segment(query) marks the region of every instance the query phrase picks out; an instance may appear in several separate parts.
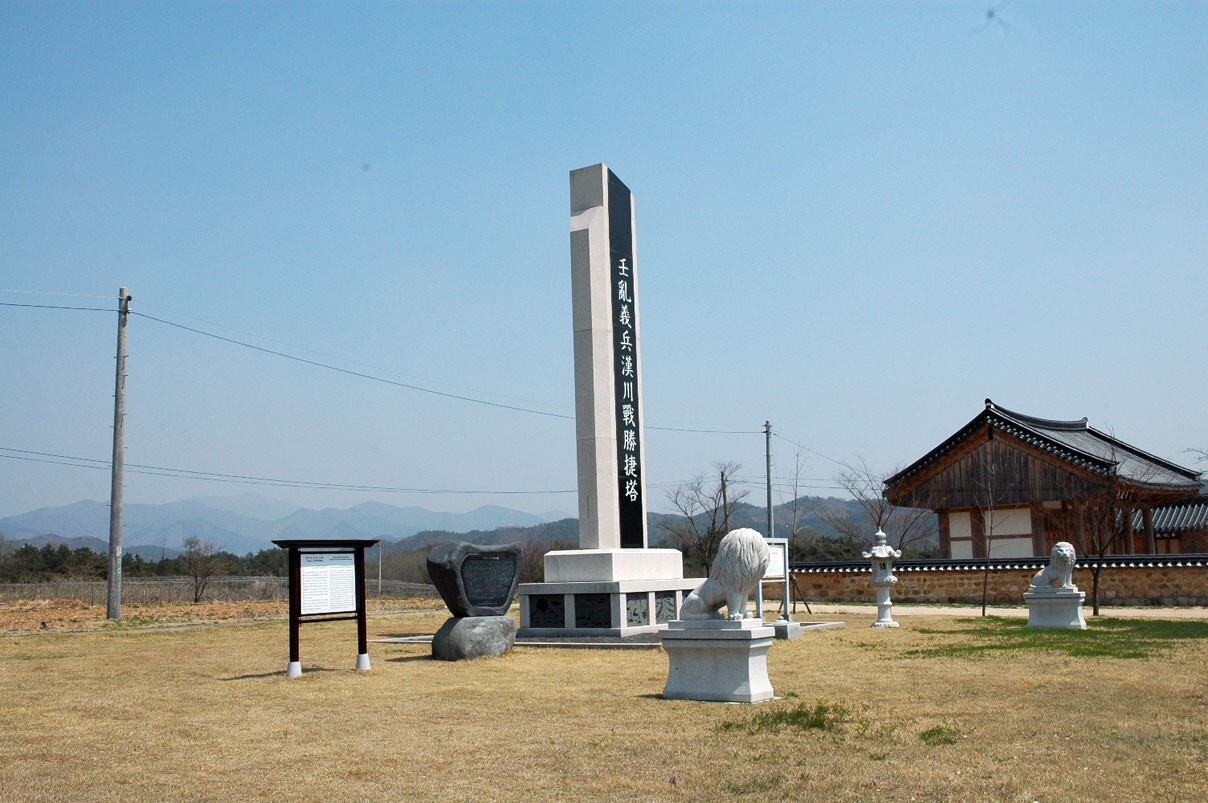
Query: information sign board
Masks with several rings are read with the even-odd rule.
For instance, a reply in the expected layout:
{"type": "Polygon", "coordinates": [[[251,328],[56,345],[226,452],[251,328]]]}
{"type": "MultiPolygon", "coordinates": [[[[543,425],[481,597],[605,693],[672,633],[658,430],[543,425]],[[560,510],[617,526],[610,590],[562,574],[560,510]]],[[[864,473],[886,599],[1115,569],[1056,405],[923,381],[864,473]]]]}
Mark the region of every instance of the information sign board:
{"type": "Polygon", "coordinates": [[[787,566],[786,555],[786,545],[783,543],[778,543],[771,539],[767,539],[770,556],[769,562],[763,577],[764,580],[783,579],[786,575],[785,571],[787,566]]]}
{"type": "Polygon", "coordinates": [[[302,553],[301,558],[301,615],[330,613],[356,612],[355,555],[351,552],[345,553],[312,554],[302,553]]]}
{"type": "Polygon", "coordinates": [[[289,579],[289,617],[290,657],[286,673],[289,678],[299,677],[302,673],[300,658],[300,628],[303,623],[356,619],[357,625],[358,652],[356,662],[357,670],[370,670],[367,641],[365,586],[365,549],[377,543],[378,539],[282,539],[272,541],[276,545],[288,550],[289,579]]]}
{"type": "Polygon", "coordinates": [[[762,578],[756,589],[756,608],[759,619],[763,619],[763,583],[774,582],[783,585],[783,598],[785,606],[785,618],[787,618],[788,604],[790,597],[788,565],[788,540],[781,538],[764,538],[770,558],[762,578]]]}

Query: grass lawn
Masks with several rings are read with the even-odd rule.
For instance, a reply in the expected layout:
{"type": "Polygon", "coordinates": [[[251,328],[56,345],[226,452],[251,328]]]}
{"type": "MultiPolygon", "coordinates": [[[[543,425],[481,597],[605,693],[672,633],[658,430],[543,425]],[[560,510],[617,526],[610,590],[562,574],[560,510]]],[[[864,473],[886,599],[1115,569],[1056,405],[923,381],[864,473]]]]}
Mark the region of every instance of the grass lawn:
{"type": "MultiPolygon", "coordinates": [[[[285,680],[289,633],[285,621],[256,608],[241,616],[207,615],[202,625],[171,627],[180,617],[127,610],[131,622],[110,627],[78,612],[79,627],[63,627],[11,628],[0,639],[0,800],[730,800],[890,800],[1099,801],[1208,799],[1208,701],[1203,668],[1208,658],[1208,622],[1096,618],[1085,632],[1028,631],[1024,620],[912,616],[897,630],[868,628],[873,617],[849,615],[847,629],[808,632],[799,640],[774,642],[767,661],[778,700],[751,706],[662,700],[668,660],[662,650],[622,651],[518,648],[503,657],[451,664],[430,660],[428,645],[370,643],[373,671],[356,673],[354,622],[314,624],[302,628],[303,678],[285,680]]],[[[370,637],[433,633],[447,613],[402,609],[371,614],[370,637]]]]}

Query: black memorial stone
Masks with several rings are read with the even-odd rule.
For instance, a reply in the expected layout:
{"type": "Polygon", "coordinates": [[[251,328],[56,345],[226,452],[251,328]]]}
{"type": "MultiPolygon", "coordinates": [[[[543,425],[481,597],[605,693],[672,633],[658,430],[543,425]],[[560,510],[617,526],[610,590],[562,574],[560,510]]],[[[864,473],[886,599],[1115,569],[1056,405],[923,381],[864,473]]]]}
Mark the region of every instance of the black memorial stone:
{"type": "Polygon", "coordinates": [[[565,628],[565,607],[563,595],[533,595],[529,596],[530,606],[530,628],[565,628]]]}
{"type": "Polygon", "coordinates": [[[427,567],[430,578],[455,617],[505,615],[512,602],[518,582],[523,549],[520,544],[482,546],[464,543],[438,545],[427,556],[427,567]]]}
{"type": "Polygon", "coordinates": [[[609,594],[578,594],[574,596],[575,608],[575,628],[611,628],[611,600],[609,594]]]}

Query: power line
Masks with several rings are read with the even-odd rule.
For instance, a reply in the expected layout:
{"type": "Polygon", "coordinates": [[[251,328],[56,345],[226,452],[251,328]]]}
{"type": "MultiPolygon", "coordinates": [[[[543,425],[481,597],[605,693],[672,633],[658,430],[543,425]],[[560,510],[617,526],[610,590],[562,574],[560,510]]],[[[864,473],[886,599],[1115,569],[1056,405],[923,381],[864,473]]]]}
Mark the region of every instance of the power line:
{"type": "MultiPolygon", "coordinates": [[[[377,365],[347,358],[343,356],[313,349],[283,340],[244,330],[222,323],[181,312],[177,310],[168,310],[176,316],[240,335],[291,349],[296,352],[302,352],[341,363],[401,377],[417,383],[442,386],[483,396],[494,396],[520,403],[529,403],[540,406],[550,406],[534,400],[515,397],[509,397],[504,394],[494,394],[471,387],[406,373],[377,365]]],[[[140,306],[156,308],[154,304],[144,303],[140,306]]]]}
{"type": "Polygon", "coordinates": [[[75,298],[100,299],[109,300],[113,297],[107,295],[85,294],[48,291],[25,290],[8,288],[0,288],[0,293],[19,295],[49,296],[75,298]]]}
{"type": "Polygon", "coordinates": [[[101,308],[59,305],[33,304],[10,302],[0,302],[0,306],[9,307],[39,309],[98,312],[107,312],[111,313],[117,311],[113,308],[101,308]]]}
{"type": "Polygon", "coordinates": [[[848,467],[846,463],[819,452],[800,443],[790,439],[778,433],[773,433],[774,437],[778,438],[802,450],[810,453],[822,458],[839,466],[848,467]]]}
{"type": "Polygon", "coordinates": [[[671,427],[647,425],[645,429],[662,431],[692,433],[711,434],[744,435],[755,434],[763,434],[763,430],[743,430],[721,429],[697,429],[681,427],[671,427]]]}
{"type": "Polygon", "coordinates": [[[359,371],[349,369],[267,348],[138,312],[132,312],[134,315],[169,326],[231,344],[240,346],[263,353],[343,374],[402,388],[433,395],[492,407],[565,420],[574,420],[574,416],[495,402],[464,395],[451,393],[393,380],[359,371]]]}
{"type": "MultiPolygon", "coordinates": [[[[354,370],[268,348],[132,310],[133,315],[196,334],[270,355],[355,377],[442,397],[503,409],[565,420],[575,420],[572,415],[495,402],[476,397],[442,391],[410,383],[401,382],[361,371],[354,370]]],[[[650,430],[700,434],[718,434],[735,435],[760,434],[762,431],[732,429],[659,426],[648,424],[646,428],[650,430]]]]}
{"type": "MultiPolygon", "coordinates": [[[[393,380],[377,375],[351,369],[269,348],[137,311],[131,310],[130,314],[185,331],[266,354],[351,376],[432,395],[491,407],[564,420],[576,420],[573,415],[492,401],[478,397],[438,390],[421,385],[393,380]]],[[[666,426],[647,424],[646,430],[694,434],[738,435],[762,434],[762,430],[712,427],[666,426]]],[[[0,306],[36,309],[99,312],[114,312],[114,308],[107,308],[8,302],[0,302],[0,306]]],[[[99,298],[88,295],[31,291],[0,290],[0,292],[24,293],[86,298],[99,298]]],[[[283,341],[264,339],[301,349],[283,341]]],[[[260,337],[244,331],[244,335],[260,337]]],[[[337,359],[343,359],[333,355],[324,355],[337,359]]]]}
{"type": "MultiPolygon", "coordinates": [[[[290,479],[194,470],[134,463],[125,463],[127,469],[134,469],[130,473],[217,482],[324,490],[337,490],[370,492],[472,495],[527,495],[576,493],[575,489],[534,490],[441,489],[353,484],[290,479]]],[[[55,453],[0,447],[0,458],[104,470],[110,467],[109,461],[55,453]]]]}

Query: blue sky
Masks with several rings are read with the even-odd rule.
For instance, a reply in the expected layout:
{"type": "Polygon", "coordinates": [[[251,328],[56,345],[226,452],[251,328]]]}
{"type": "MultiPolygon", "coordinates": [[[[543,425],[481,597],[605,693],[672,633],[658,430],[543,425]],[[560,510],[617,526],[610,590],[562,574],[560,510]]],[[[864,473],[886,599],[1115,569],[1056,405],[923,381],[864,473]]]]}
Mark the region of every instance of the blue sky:
{"type": "MultiPolygon", "coordinates": [[[[792,479],[795,445],[803,444],[802,492],[830,495],[839,462],[862,459],[884,471],[912,462],[975,415],[986,397],[1021,413],[1089,422],[1155,454],[1194,466],[1190,448],[1208,448],[1205,315],[1208,279],[1208,3],[1122,2],[512,3],[4,2],[0,15],[0,303],[107,308],[125,284],[144,315],[399,384],[342,374],[135,316],[129,330],[127,461],[140,466],[441,493],[284,488],[128,473],[128,503],[253,491],[317,508],[373,500],[453,511],[494,503],[536,511],[576,509],[571,336],[568,171],[605,161],[636,193],[646,425],[745,433],[647,431],[646,458],[652,508],[665,508],[666,489],[726,459],[741,462],[762,501],[763,421],[773,421],[776,475],[792,479]],[[403,384],[539,412],[521,412],[399,387],[403,384]]],[[[0,305],[0,516],[109,494],[108,472],[47,454],[106,462],[111,442],[115,314],[0,305]]]]}

